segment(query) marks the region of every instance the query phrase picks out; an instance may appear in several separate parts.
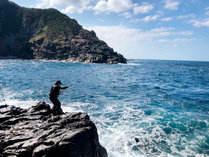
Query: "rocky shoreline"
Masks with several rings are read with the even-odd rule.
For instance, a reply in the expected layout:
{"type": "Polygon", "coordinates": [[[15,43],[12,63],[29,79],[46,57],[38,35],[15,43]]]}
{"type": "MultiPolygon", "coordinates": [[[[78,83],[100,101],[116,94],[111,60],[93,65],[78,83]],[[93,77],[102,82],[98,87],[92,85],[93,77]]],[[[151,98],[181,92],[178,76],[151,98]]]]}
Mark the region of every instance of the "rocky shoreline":
{"type": "Polygon", "coordinates": [[[18,107],[5,105],[0,106],[0,157],[59,157],[57,156],[64,157],[108,157],[107,152],[105,148],[100,145],[99,141],[96,127],[94,123],[90,120],[89,116],[85,113],[67,113],[57,116],[53,116],[50,112],[50,106],[44,102],[39,102],[38,104],[28,109],[23,109],[18,107]]]}

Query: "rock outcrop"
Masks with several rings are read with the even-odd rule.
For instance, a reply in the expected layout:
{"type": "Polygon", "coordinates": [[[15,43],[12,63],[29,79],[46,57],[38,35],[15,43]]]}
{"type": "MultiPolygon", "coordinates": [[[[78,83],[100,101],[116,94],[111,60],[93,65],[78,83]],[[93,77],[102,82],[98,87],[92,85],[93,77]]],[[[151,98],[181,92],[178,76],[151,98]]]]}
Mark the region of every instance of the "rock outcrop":
{"type": "Polygon", "coordinates": [[[83,29],[81,25],[78,24],[76,20],[72,19],[55,9],[34,9],[24,8],[19,6],[14,3],[7,0],[0,0],[0,58],[13,57],[24,59],[38,59],[61,60],[75,61],[79,62],[98,63],[107,63],[111,64],[120,63],[126,63],[126,59],[122,55],[117,53],[111,48],[103,41],[99,40],[94,31],[90,31],[83,29]]]}
{"type": "Polygon", "coordinates": [[[66,113],[58,116],[54,116],[50,114],[50,106],[43,102],[41,102],[34,106],[28,109],[22,109],[17,107],[5,105],[0,107],[0,157],[107,157],[107,153],[105,149],[99,143],[98,137],[97,130],[94,124],[86,113],[66,113]]]}

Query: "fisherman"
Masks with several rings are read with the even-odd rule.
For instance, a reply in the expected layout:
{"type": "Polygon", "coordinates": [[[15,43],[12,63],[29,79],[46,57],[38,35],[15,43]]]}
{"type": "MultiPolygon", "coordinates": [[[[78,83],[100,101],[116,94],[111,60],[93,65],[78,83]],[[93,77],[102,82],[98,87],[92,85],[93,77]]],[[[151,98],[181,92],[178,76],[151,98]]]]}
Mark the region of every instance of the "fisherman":
{"type": "Polygon", "coordinates": [[[60,80],[59,80],[51,87],[49,95],[50,99],[50,100],[53,104],[54,105],[52,109],[52,114],[55,115],[63,114],[64,113],[61,108],[61,104],[59,100],[58,101],[58,97],[60,94],[60,90],[63,90],[69,88],[69,86],[61,87],[61,83],[62,84],[60,80]]]}

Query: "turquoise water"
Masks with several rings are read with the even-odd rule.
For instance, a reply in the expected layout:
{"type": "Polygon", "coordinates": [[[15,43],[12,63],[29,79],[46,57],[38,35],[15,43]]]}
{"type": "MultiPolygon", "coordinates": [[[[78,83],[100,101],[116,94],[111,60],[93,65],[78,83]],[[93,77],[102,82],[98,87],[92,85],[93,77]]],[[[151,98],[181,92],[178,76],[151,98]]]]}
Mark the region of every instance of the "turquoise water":
{"type": "MultiPolygon", "coordinates": [[[[7,104],[12,105],[20,106],[25,108],[33,105],[39,101],[45,101],[51,104],[48,99],[48,95],[50,87],[55,81],[61,80],[63,85],[67,85],[91,71],[95,72],[76,83],[71,88],[64,91],[60,98],[64,111],[68,112],[83,111],[88,113],[97,126],[101,144],[106,148],[110,157],[127,157],[160,156],[164,157],[169,156],[187,157],[204,156],[209,156],[209,62],[160,61],[148,60],[134,60],[125,65],[120,64],[116,65],[71,63],[46,61],[16,60],[0,60],[0,81],[7,104]],[[135,142],[135,138],[139,139],[138,143],[135,142]]],[[[0,104],[4,104],[1,94],[0,96],[0,104]]]]}

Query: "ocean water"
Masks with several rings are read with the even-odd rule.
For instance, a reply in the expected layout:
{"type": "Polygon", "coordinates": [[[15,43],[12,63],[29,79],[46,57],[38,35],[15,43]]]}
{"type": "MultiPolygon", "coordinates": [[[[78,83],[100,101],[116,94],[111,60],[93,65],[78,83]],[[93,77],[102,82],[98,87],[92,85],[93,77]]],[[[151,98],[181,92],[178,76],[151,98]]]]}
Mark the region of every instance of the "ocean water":
{"type": "MultiPolygon", "coordinates": [[[[70,88],[65,90],[60,97],[64,112],[70,112],[79,111],[86,112],[90,115],[91,120],[95,122],[98,129],[100,143],[106,148],[110,157],[171,157],[175,156],[180,157],[204,157],[209,156],[209,62],[160,61],[150,60],[135,60],[129,61],[127,65],[120,64],[116,65],[96,64],[88,64],[60,62],[25,60],[0,60],[0,84],[7,104],[19,106],[26,108],[36,104],[39,101],[45,101],[51,104],[47,97],[51,86],[55,81],[61,80],[65,86],[71,83],[80,77],[94,70],[94,72],[77,82],[70,88]],[[139,139],[138,144],[135,140],[135,137],[139,139]]],[[[4,104],[2,95],[0,92],[0,104],[4,104]]]]}

